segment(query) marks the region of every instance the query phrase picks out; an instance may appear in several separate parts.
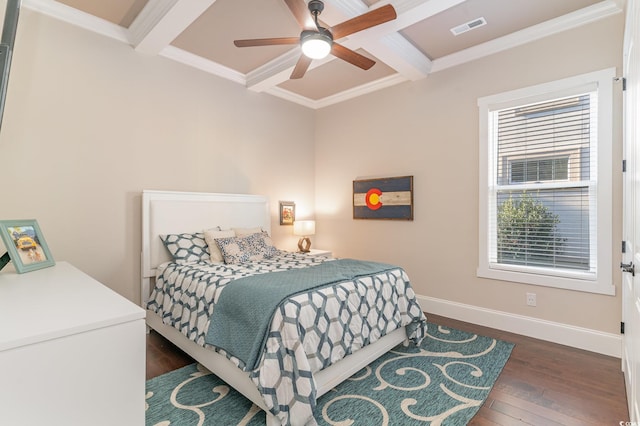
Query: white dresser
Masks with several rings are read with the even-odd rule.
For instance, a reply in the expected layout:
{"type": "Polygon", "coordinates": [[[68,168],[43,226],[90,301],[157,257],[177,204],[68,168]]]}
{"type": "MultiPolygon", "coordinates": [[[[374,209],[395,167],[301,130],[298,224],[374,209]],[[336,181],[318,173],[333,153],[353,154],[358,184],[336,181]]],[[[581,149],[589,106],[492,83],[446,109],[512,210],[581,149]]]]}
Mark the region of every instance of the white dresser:
{"type": "Polygon", "coordinates": [[[66,262],[59,262],[55,266],[23,274],[6,270],[0,273],[0,425],[17,425],[21,426],[42,425],[65,426],[82,425],[137,426],[144,425],[145,386],[145,314],[144,310],[66,262]]]}

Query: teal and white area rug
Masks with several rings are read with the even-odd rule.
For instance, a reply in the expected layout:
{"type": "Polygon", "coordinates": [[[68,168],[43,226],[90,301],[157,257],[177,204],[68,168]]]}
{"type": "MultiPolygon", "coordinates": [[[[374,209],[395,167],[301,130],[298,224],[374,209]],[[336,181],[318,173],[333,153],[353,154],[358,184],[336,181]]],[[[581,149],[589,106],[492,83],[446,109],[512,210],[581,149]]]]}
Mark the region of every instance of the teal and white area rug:
{"type": "MultiPolygon", "coordinates": [[[[482,405],[511,354],[514,344],[429,323],[427,336],[420,346],[398,346],[320,398],[315,413],[318,425],[392,425],[420,425],[443,426],[466,425],[482,405]]],[[[177,426],[198,425],[207,426],[264,425],[266,414],[216,376],[197,364],[193,364],[150,380],[146,384],[146,426],[177,426]]]]}

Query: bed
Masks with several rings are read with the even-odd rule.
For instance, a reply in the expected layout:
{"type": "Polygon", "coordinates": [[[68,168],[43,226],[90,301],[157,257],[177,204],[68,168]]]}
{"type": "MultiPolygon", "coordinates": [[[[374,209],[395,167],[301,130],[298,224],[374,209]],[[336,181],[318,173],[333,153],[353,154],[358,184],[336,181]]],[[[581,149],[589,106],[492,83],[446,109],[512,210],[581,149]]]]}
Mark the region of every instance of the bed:
{"type": "MultiPolygon", "coordinates": [[[[265,411],[267,425],[293,424],[314,424],[313,411],[316,399],[400,343],[421,340],[426,332],[426,319],[419,306],[404,270],[391,264],[385,269],[297,293],[279,304],[267,325],[268,332],[256,347],[264,349],[248,358],[239,356],[235,347],[231,350],[210,346],[207,331],[215,325],[233,323],[221,319],[222,305],[218,305],[222,298],[233,292],[221,290],[240,288],[241,278],[257,278],[282,277],[277,273],[305,274],[307,269],[338,268],[349,259],[335,260],[279,251],[272,256],[248,261],[211,262],[206,254],[199,261],[177,261],[167,248],[168,236],[202,232],[213,229],[242,231],[243,238],[255,237],[263,243],[269,240],[271,220],[268,199],[259,195],[156,191],[145,190],[142,194],[142,218],[141,287],[142,305],[147,311],[147,324],[265,411]],[[332,314],[325,299],[342,301],[339,310],[332,314]],[[340,344],[336,339],[335,319],[344,322],[340,344]],[[311,304],[316,317],[307,313],[311,304]],[[353,329],[368,331],[354,334],[353,329]]],[[[262,304],[262,297],[251,301],[254,310],[262,304]]],[[[244,339],[232,339],[245,349],[244,339]]],[[[216,244],[237,239],[215,239],[216,244]]],[[[211,331],[215,335],[225,326],[211,331]]]]}

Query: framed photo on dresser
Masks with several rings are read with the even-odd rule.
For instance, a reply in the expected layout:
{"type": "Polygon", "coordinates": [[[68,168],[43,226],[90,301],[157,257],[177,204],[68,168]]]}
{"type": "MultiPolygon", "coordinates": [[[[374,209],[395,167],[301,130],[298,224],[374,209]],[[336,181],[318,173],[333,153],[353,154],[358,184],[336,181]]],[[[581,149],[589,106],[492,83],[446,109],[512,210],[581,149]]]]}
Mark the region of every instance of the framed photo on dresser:
{"type": "Polygon", "coordinates": [[[36,220],[30,219],[25,220],[0,220],[0,235],[10,258],[13,263],[18,274],[56,265],[41,230],[36,220]]]}

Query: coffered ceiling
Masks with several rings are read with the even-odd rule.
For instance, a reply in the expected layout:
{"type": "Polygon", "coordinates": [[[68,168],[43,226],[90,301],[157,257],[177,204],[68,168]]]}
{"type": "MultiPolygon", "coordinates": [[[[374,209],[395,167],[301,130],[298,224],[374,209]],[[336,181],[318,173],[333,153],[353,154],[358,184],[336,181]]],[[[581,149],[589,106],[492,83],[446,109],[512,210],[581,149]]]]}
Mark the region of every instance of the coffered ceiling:
{"type": "Polygon", "coordinates": [[[319,108],[403,82],[427,78],[429,74],[622,12],[625,0],[394,0],[324,0],[325,8],[320,17],[325,26],[330,27],[388,3],[393,5],[397,14],[396,19],[337,40],[341,44],[376,61],[372,68],[365,71],[331,55],[321,60],[314,60],[303,78],[295,80],[289,78],[301,53],[298,45],[271,46],[236,48],[232,41],[238,39],[281,37],[298,37],[301,29],[283,0],[24,0],[21,5],[126,43],[141,54],[163,56],[192,66],[245,86],[249,90],[268,93],[313,108],[319,108]],[[472,30],[454,35],[453,28],[465,25],[472,30]]]}

